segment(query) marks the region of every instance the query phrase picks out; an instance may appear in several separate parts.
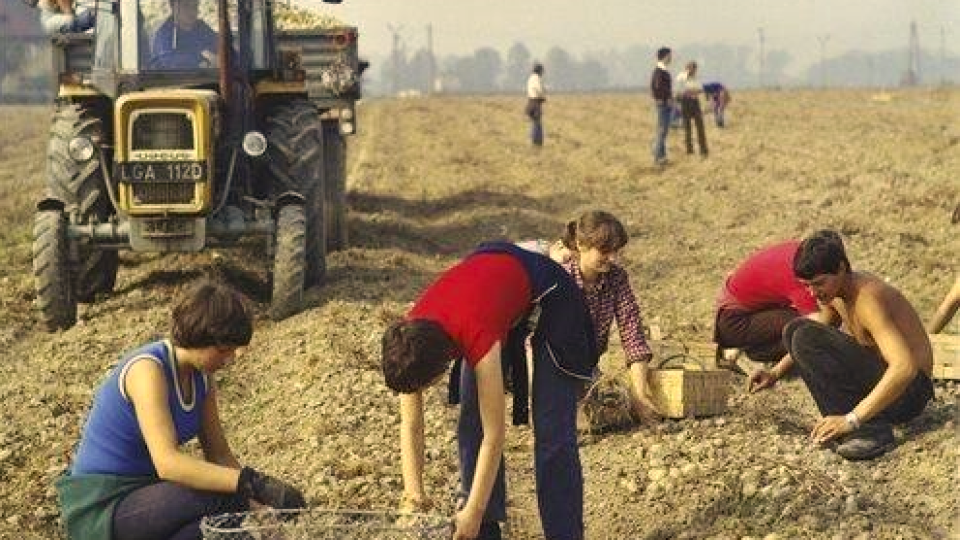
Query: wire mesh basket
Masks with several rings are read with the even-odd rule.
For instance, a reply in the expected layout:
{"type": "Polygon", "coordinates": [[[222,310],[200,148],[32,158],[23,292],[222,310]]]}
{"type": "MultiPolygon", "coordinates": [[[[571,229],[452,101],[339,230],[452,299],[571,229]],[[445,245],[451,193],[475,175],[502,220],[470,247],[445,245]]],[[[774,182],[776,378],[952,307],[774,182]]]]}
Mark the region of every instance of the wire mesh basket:
{"type": "Polygon", "coordinates": [[[358,511],[315,508],[298,510],[279,510],[269,509],[204,517],[200,527],[203,540],[449,540],[453,534],[450,517],[430,514],[404,513],[393,511],[358,511]]]}

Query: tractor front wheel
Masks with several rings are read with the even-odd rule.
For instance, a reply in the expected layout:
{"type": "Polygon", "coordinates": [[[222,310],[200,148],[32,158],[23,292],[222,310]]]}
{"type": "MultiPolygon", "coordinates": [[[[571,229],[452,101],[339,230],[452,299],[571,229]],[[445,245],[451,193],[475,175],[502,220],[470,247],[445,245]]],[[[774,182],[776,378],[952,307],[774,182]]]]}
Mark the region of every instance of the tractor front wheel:
{"type": "Polygon", "coordinates": [[[70,268],[68,239],[67,235],[68,225],[67,219],[62,210],[42,210],[37,213],[33,234],[33,271],[35,282],[36,301],[42,321],[50,332],[68,328],[74,325],[77,319],[77,301],[74,294],[70,268]]]}
{"type": "Polygon", "coordinates": [[[296,204],[288,204],[280,208],[277,217],[275,239],[275,250],[272,277],[272,294],[270,316],[275,320],[281,320],[298,312],[302,307],[307,262],[306,253],[307,220],[304,206],[296,204]]]}

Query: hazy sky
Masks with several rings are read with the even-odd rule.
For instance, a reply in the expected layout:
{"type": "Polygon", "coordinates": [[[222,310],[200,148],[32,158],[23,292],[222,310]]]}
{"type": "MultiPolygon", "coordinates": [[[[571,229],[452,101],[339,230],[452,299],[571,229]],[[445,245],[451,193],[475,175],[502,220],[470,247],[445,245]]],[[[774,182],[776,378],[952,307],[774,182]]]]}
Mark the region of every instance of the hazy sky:
{"type": "Polygon", "coordinates": [[[585,52],[621,49],[634,44],[653,46],[668,44],[681,49],[684,43],[720,42],[759,48],[759,28],[763,28],[766,50],[785,49],[796,59],[789,69],[794,72],[819,59],[821,37],[825,39],[826,57],[855,49],[870,51],[907,47],[911,19],[917,22],[922,49],[938,56],[943,28],[947,53],[960,54],[960,0],[542,0],[343,0],[342,4],[321,4],[320,0],[292,0],[297,3],[320,7],[338,18],[360,28],[362,54],[378,57],[387,54],[391,46],[390,26],[398,27],[408,52],[426,46],[426,24],[433,24],[434,48],[439,55],[470,53],[480,46],[492,46],[504,53],[516,41],[524,41],[534,56],[542,57],[550,46],[559,45],[578,57],[585,52]]]}

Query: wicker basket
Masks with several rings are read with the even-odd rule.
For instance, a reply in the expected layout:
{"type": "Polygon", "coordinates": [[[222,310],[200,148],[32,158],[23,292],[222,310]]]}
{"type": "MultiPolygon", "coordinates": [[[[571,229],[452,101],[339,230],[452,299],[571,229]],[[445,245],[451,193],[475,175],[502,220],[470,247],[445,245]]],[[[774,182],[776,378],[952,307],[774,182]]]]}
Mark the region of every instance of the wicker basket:
{"type": "Polygon", "coordinates": [[[452,537],[453,530],[449,517],[424,514],[403,514],[392,511],[359,511],[324,509],[317,508],[300,510],[264,510],[205,517],[201,522],[201,531],[203,540],[446,540],[452,537]]]}
{"type": "Polygon", "coordinates": [[[960,379],[960,335],[939,334],[929,335],[933,351],[933,370],[932,374],[934,379],[950,379],[955,380],[960,379]]]}
{"type": "Polygon", "coordinates": [[[651,393],[662,414],[670,418],[677,418],[719,415],[727,412],[727,399],[731,388],[729,371],[721,369],[709,369],[704,362],[685,354],[678,354],[664,359],[650,374],[651,393]]]}

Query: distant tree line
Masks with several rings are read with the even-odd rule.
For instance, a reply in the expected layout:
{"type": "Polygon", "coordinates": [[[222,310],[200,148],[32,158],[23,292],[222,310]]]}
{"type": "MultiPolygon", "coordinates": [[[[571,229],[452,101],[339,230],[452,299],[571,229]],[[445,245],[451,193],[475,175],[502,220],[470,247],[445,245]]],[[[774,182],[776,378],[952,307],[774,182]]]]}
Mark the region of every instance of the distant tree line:
{"type": "MultiPolygon", "coordinates": [[[[402,46],[389,57],[373,59],[374,69],[364,85],[368,94],[390,94],[399,92],[428,93],[477,93],[522,92],[534,61],[543,62],[546,72],[545,80],[550,92],[578,92],[647,88],[656,50],[653,46],[635,45],[624,49],[587,52],[577,56],[556,45],[541,55],[534,55],[524,43],[516,42],[503,54],[493,47],[482,47],[467,55],[449,55],[435,58],[424,48],[409,52],[402,46]]],[[[719,44],[695,44],[675,47],[673,69],[676,74],[688,60],[696,60],[701,67],[700,76],[702,81],[720,80],[732,88],[779,87],[891,87],[900,85],[905,71],[907,54],[906,49],[877,52],[850,51],[813,64],[797,76],[786,72],[794,57],[785,50],[771,49],[765,53],[762,75],[759,71],[756,47],[719,44]]],[[[927,85],[956,83],[955,74],[960,73],[960,57],[953,55],[940,56],[923,52],[920,65],[927,67],[921,75],[921,83],[927,85]]]]}

